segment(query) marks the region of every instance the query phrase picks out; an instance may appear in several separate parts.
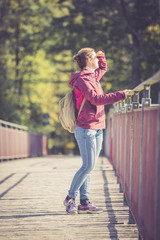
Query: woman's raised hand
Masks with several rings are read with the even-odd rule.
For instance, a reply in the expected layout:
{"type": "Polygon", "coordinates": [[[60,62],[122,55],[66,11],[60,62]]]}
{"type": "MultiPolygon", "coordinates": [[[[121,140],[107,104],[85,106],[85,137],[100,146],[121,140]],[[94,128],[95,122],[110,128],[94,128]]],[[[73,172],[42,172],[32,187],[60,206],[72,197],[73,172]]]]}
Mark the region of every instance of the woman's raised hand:
{"type": "Polygon", "coordinates": [[[105,55],[103,51],[101,50],[99,50],[96,54],[97,58],[100,57],[104,57],[105,55]]]}

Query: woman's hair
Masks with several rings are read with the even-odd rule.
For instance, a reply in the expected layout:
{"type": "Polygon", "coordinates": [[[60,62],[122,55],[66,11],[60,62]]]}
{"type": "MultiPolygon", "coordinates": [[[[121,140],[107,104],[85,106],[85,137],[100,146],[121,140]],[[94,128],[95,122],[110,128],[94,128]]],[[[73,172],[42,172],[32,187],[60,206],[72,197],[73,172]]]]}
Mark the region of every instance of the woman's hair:
{"type": "Polygon", "coordinates": [[[73,56],[74,61],[76,61],[78,65],[81,70],[86,66],[87,59],[91,57],[92,57],[92,55],[95,50],[92,48],[81,48],[83,49],[79,50],[77,54],[73,56]]]}

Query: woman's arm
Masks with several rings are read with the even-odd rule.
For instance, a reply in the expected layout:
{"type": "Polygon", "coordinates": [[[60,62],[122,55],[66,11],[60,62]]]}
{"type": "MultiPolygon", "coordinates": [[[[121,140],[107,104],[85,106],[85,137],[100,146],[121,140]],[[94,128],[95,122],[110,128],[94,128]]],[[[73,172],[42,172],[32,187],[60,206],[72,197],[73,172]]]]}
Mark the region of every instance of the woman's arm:
{"type": "Polygon", "coordinates": [[[90,90],[92,91],[86,91],[86,93],[84,95],[88,101],[89,100],[91,103],[91,104],[99,106],[97,105],[105,105],[112,104],[119,101],[124,100],[126,98],[125,93],[124,91],[119,91],[112,93],[107,94],[103,94],[97,95],[94,91],[90,90]]]}
{"type": "Polygon", "coordinates": [[[97,53],[97,57],[99,61],[98,64],[99,62],[99,68],[95,70],[96,78],[97,82],[98,80],[99,82],[102,77],[107,71],[107,62],[105,56],[105,54],[103,50],[99,50],[97,53]]]}
{"type": "Polygon", "coordinates": [[[80,78],[77,82],[77,87],[81,92],[85,98],[89,101],[90,101],[91,104],[96,105],[104,105],[111,104],[118,101],[124,100],[126,97],[125,91],[127,91],[128,90],[115,92],[114,93],[104,94],[99,94],[99,96],[95,90],[94,90],[92,85],[90,83],[87,78],[80,78]]]}

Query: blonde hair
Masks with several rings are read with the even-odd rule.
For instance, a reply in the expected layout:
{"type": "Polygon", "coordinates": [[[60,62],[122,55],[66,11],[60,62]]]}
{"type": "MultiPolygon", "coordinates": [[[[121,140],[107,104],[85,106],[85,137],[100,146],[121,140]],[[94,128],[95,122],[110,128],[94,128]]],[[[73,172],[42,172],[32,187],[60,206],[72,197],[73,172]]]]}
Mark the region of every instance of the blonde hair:
{"type": "Polygon", "coordinates": [[[83,49],[79,50],[77,54],[73,56],[74,61],[76,61],[78,65],[81,70],[86,66],[87,59],[91,57],[92,57],[93,53],[95,50],[92,48],[81,48],[83,49]]]}

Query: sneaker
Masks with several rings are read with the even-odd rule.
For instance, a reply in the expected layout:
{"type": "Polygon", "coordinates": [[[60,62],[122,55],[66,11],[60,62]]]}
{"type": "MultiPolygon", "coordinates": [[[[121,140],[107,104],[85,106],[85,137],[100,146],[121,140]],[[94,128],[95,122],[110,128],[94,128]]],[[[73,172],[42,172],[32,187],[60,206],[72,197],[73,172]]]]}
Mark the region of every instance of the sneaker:
{"type": "Polygon", "coordinates": [[[63,203],[65,207],[66,205],[67,207],[67,203],[68,203],[70,199],[68,195],[67,195],[63,203]]]}
{"type": "Polygon", "coordinates": [[[77,214],[77,209],[76,204],[74,199],[70,199],[68,200],[67,196],[65,200],[64,199],[64,204],[66,207],[66,212],[69,214],[74,214],[72,215],[77,214]]]}
{"type": "Polygon", "coordinates": [[[103,211],[103,209],[101,208],[97,208],[96,206],[92,205],[93,204],[89,201],[87,205],[82,205],[81,203],[78,207],[78,213],[81,214],[87,214],[88,213],[93,214],[102,213],[103,211]]]}

